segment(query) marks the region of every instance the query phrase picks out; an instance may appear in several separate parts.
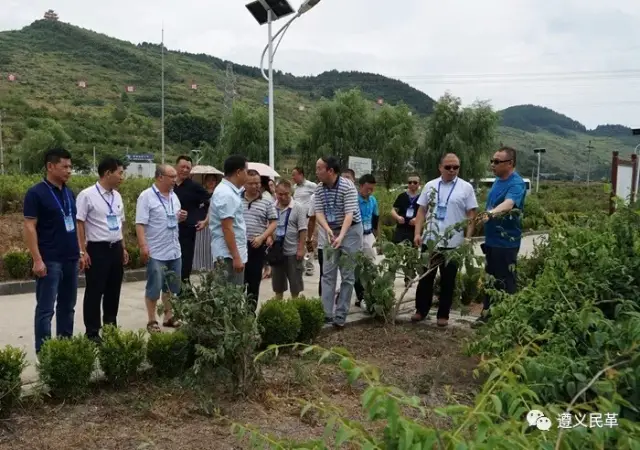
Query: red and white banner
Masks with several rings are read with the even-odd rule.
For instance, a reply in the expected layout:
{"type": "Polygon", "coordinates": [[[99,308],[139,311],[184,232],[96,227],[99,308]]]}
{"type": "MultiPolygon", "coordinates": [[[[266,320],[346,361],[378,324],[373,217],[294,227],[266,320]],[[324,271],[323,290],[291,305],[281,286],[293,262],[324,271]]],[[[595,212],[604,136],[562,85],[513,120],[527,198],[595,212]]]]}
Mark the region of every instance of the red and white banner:
{"type": "Polygon", "coordinates": [[[133,92],[135,91],[135,87],[132,85],[127,85],[125,90],[127,91],[125,92],[133,92]]]}
{"type": "Polygon", "coordinates": [[[13,74],[9,74],[7,78],[9,79],[7,80],[12,82],[16,80],[16,76],[13,74]]]}

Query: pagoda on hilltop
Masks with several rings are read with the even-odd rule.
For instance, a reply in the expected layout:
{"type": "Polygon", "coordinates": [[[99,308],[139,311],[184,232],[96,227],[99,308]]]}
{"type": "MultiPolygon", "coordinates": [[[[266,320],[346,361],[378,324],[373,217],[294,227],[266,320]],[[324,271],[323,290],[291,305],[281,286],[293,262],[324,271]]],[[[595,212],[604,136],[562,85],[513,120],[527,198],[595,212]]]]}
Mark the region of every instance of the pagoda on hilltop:
{"type": "Polygon", "coordinates": [[[49,9],[49,10],[45,12],[44,17],[45,20],[56,21],[60,20],[59,19],[59,17],[57,13],[55,13],[55,11],[51,9],[49,9]]]}

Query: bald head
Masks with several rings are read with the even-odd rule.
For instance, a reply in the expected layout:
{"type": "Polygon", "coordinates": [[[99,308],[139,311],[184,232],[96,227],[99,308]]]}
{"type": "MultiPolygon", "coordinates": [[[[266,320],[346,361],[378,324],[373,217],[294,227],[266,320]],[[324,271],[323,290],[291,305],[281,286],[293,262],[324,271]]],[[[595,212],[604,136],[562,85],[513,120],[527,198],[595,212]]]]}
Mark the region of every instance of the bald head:
{"type": "Polygon", "coordinates": [[[156,166],[155,177],[156,181],[156,185],[161,192],[167,192],[173,188],[175,184],[177,177],[177,173],[176,169],[172,166],[167,164],[161,164],[156,166]]]}

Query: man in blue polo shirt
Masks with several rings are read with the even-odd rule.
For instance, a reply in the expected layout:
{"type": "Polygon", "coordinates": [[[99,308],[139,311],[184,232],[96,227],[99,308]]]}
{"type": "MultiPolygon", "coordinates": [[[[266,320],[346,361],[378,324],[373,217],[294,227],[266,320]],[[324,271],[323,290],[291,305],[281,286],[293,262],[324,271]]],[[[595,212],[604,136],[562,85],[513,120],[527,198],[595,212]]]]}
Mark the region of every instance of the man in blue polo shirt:
{"type": "MultiPolygon", "coordinates": [[[[517,258],[521,243],[522,228],[520,215],[510,214],[514,208],[523,212],[526,192],[525,182],[515,170],[516,162],[516,150],[510,147],[501,147],[494,155],[491,161],[491,166],[496,178],[488,195],[486,203],[486,211],[483,216],[485,235],[485,241],[482,245],[482,250],[486,257],[486,264],[485,271],[495,279],[494,288],[512,294],[516,292],[516,274],[515,270],[517,258]]],[[[489,311],[491,300],[490,295],[486,294],[483,307],[483,313],[476,322],[476,326],[483,325],[489,318],[489,311]]]]}
{"type": "Polygon", "coordinates": [[[46,176],[43,181],[33,186],[27,191],[24,201],[24,228],[26,244],[33,260],[33,272],[36,278],[35,341],[36,354],[40,351],[42,343],[51,337],[51,321],[55,310],[57,336],[70,338],[73,334],[75,307],[77,296],[77,284],[80,255],[76,225],[76,208],[74,194],[66,185],[71,175],[71,155],[66,149],[56,148],[47,151],[45,155],[46,176]]]}
{"type": "MultiPolygon", "coordinates": [[[[362,250],[365,256],[371,260],[375,261],[377,255],[376,253],[375,244],[378,233],[379,212],[378,203],[375,197],[372,195],[375,188],[376,182],[375,177],[371,174],[365,174],[359,180],[359,190],[358,201],[363,223],[363,241],[362,250]]],[[[360,308],[365,295],[365,289],[358,278],[354,285],[357,299],[355,305],[360,308]]]]}

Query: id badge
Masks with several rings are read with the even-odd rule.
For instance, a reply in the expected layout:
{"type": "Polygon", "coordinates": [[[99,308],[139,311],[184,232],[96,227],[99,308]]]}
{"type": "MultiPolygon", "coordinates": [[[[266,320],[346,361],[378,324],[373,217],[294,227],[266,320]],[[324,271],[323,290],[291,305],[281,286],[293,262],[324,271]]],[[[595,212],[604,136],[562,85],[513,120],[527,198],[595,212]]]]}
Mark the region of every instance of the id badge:
{"type": "Polygon", "coordinates": [[[436,213],[435,215],[436,219],[440,221],[444,221],[446,216],[447,210],[447,206],[443,205],[438,205],[436,209],[436,213]]]}
{"type": "Polygon", "coordinates": [[[74,232],[75,230],[75,223],[72,216],[68,215],[65,215],[64,217],[65,227],[67,232],[74,232]]]}
{"type": "Polygon", "coordinates": [[[118,231],[120,227],[119,226],[118,218],[117,215],[113,214],[109,214],[105,217],[107,217],[107,221],[108,229],[111,231],[118,231]]]}
{"type": "Polygon", "coordinates": [[[372,224],[369,222],[364,222],[364,231],[366,232],[370,232],[372,229],[372,224]]]}
{"type": "Polygon", "coordinates": [[[413,218],[415,212],[413,207],[409,207],[406,212],[406,217],[409,218],[413,218]]]}
{"type": "Polygon", "coordinates": [[[276,237],[279,238],[284,238],[285,234],[285,231],[284,226],[278,226],[276,230],[276,237]]]}
{"type": "Polygon", "coordinates": [[[328,210],[326,213],[326,218],[327,222],[331,224],[336,222],[336,218],[335,214],[333,210],[328,210]]]}
{"type": "Polygon", "coordinates": [[[175,214],[167,214],[167,219],[168,221],[167,228],[172,229],[176,228],[177,226],[177,218],[175,214]]]}

